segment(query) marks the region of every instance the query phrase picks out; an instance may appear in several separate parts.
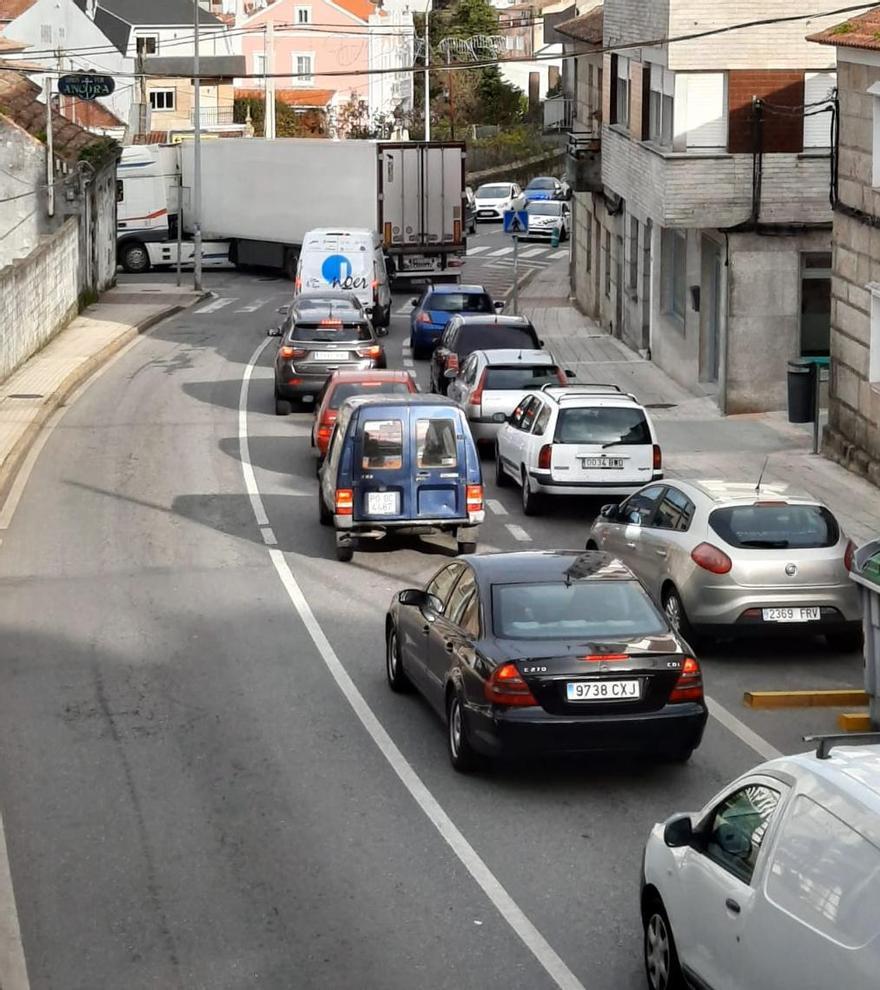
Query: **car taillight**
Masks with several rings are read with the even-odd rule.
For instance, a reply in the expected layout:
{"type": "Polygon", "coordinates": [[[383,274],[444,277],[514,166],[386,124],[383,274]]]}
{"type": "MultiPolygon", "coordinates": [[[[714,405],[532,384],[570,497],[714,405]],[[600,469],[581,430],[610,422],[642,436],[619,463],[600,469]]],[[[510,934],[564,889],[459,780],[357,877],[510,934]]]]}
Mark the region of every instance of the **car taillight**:
{"type": "Polygon", "coordinates": [[[653,447],[653,470],[657,471],[662,469],[662,453],[660,445],[655,444],[653,447]]]}
{"type": "Polygon", "coordinates": [[[466,485],[466,506],[468,512],[478,512],[483,510],[483,489],[482,485],[466,485]]]}
{"type": "Polygon", "coordinates": [[[703,687],[701,671],[698,661],[691,657],[685,657],[680,674],[669,696],[669,703],[703,700],[703,687]]]}
{"type": "Polygon", "coordinates": [[[416,322],[425,323],[429,324],[432,322],[429,314],[425,311],[421,311],[416,318],[416,322]]]}
{"type": "Polygon", "coordinates": [[[353,515],[353,490],[349,489],[337,489],[335,492],[335,513],[339,515],[353,515]]]}
{"type": "Polygon", "coordinates": [[[725,553],[710,543],[702,542],[691,551],[691,559],[702,568],[713,573],[720,574],[728,573],[732,567],[732,561],[725,553]]]}
{"type": "Polygon", "coordinates": [[[493,704],[509,706],[536,706],[537,702],[528,686],[520,674],[515,664],[511,662],[502,665],[495,669],[485,683],[484,692],[486,699],[493,704]]]}
{"type": "Polygon", "coordinates": [[[329,440],[332,433],[333,428],[332,424],[322,424],[318,427],[317,434],[318,439],[329,440]]]}
{"type": "Polygon", "coordinates": [[[279,348],[279,354],[282,359],[288,360],[301,358],[305,357],[307,353],[305,349],[293,347],[285,345],[279,348]]]}
{"type": "Polygon", "coordinates": [[[454,353],[449,353],[446,358],[446,370],[458,371],[459,363],[458,355],[454,353]]]}
{"type": "Polygon", "coordinates": [[[551,470],[552,454],[552,445],[548,444],[544,444],[540,449],[538,457],[538,469],[543,470],[551,470]]]}
{"type": "Polygon", "coordinates": [[[470,406],[480,407],[482,402],[482,396],[486,381],[487,371],[484,370],[469,400],[470,406]]]}
{"type": "Polygon", "coordinates": [[[844,556],[844,564],[848,572],[853,570],[854,555],[857,548],[852,540],[848,540],[844,556]]]}
{"type": "Polygon", "coordinates": [[[372,346],[360,347],[357,350],[358,355],[365,358],[378,359],[382,353],[382,347],[379,345],[370,345],[372,346]]]}

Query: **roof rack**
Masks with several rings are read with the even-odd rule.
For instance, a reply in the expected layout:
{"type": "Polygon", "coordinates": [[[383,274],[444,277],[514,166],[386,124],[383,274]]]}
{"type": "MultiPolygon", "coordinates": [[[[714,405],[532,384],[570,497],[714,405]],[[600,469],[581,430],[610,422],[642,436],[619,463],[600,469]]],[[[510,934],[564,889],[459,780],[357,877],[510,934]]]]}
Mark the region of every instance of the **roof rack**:
{"type": "Polygon", "coordinates": [[[592,383],[569,385],[562,385],[558,383],[549,382],[541,387],[541,391],[546,391],[550,389],[557,389],[566,394],[574,395],[599,394],[610,391],[616,393],[624,394],[622,389],[616,384],[592,383]]]}
{"type": "Polygon", "coordinates": [[[873,732],[818,735],[808,735],[803,737],[803,742],[817,743],[816,754],[818,759],[825,760],[830,758],[831,751],[835,746],[849,744],[880,744],[880,731],[873,732]]]}

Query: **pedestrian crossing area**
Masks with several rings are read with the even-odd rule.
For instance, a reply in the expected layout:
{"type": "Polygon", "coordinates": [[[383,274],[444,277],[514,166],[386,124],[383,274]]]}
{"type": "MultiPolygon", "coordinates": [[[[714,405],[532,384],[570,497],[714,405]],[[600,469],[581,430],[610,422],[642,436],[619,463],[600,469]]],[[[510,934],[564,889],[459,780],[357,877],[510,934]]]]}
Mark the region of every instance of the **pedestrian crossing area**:
{"type": "MultiPolygon", "coordinates": [[[[527,261],[532,264],[549,262],[569,257],[569,247],[555,248],[550,245],[521,247],[519,254],[519,261],[527,261]]],[[[513,246],[506,246],[499,248],[486,244],[470,247],[467,251],[467,257],[487,261],[491,259],[506,259],[512,261],[513,251],[513,246]]]]}
{"type": "Polygon", "coordinates": [[[193,315],[209,315],[226,309],[228,313],[241,314],[251,314],[257,312],[265,307],[275,306],[276,307],[289,300],[290,292],[283,297],[279,296],[274,299],[264,298],[258,298],[244,301],[239,297],[218,296],[193,310],[193,315]]]}

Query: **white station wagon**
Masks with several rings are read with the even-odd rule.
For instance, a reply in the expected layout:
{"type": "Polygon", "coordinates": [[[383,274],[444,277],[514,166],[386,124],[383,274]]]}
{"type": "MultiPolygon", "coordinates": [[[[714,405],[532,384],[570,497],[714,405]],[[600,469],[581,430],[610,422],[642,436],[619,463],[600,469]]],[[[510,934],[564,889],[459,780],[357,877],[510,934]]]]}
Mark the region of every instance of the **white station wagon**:
{"type": "Polygon", "coordinates": [[[507,422],[499,430],[496,441],[496,483],[502,487],[514,479],[522,485],[522,504],[525,515],[533,515],[540,511],[540,501],[544,495],[616,496],[629,495],[646,483],[662,478],[662,456],[655,429],[646,410],[633,395],[624,393],[617,385],[593,385],[577,386],[546,386],[525,395],[507,422]]]}

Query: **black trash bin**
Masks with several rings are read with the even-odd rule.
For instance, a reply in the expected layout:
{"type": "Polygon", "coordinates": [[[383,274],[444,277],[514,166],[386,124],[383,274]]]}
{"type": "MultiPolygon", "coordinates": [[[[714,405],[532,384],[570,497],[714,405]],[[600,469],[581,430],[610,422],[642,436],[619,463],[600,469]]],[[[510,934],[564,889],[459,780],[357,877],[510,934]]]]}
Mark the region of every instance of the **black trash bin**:
{"type": "Polygon", "coordinates": [[[813,422],[817,368],[816,364],[808,359],[802,358],[788,361],[787,381],[788,395],[788,420],[792,423],[808,423],[813,422]]]}

